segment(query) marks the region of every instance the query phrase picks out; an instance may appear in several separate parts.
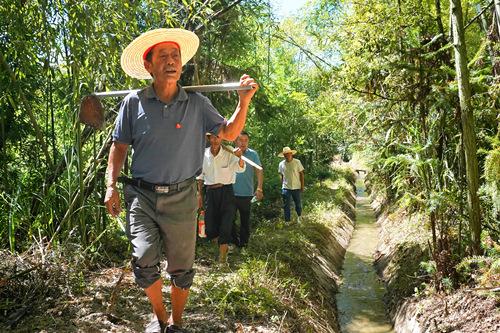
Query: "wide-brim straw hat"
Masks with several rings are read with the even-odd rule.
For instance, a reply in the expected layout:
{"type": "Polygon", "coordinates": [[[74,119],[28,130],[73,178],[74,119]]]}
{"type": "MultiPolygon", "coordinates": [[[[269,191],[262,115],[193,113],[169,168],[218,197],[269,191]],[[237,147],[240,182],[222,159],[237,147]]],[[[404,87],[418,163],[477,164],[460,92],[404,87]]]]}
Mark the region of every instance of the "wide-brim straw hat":
{"type": "Polygon", "coordinates": [[[284,157],[285,154],[290,153],[293,155],[294,155],[298,152],[295,150],[293,150],[289,147],[284,147],[282,151],[277,155],[280,157],[284,157]]]}
{"type": "Polygon", "coordinates": [[[143,55],[151,47],[159,43],[166,42],[173,42],[178,44],[181,52],[181,61],[183,66],[194,56],[197,51],[199,44],[199,39],[195,33],[184,29],[174,28],[162,28],[148,31],[142,34],[130,43],[124,50],[121,56],[121,66],[127,75],[140,79],[150,79],[151,77],[150,73],[145,69],[143,55]]]}

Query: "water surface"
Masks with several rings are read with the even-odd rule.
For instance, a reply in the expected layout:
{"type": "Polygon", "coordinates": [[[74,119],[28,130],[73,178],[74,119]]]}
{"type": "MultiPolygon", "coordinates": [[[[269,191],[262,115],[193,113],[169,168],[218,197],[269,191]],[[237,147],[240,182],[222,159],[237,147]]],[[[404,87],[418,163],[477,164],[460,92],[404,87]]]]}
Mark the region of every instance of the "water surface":
{"type": "Polygon", "coordinates": [[[373,266],[373,254],[376,250],[378,239],[378,230],[374,213],[370,206],[362,179],[358,178],[356,185],[357,192],[356,205],[356,225],[346,253],[342,274],[343,282],[337,295],[337,305],[339,313],[339,319],[342,332],[347,333],[361,332],[372,333],[393,332],[392,327],[386,315],[385,308],[382,298],[384,290],[384,286],[378,277],[373,266]]]}

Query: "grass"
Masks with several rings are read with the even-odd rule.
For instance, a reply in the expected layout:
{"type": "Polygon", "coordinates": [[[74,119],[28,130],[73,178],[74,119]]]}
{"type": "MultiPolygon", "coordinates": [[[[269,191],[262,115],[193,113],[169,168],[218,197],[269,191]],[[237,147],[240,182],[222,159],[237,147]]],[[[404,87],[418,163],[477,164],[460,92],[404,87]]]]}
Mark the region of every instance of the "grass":
{"type": "MultiPolygon", "coordinates": [[[[266,220],[265,216],[277,214],[261,213],[253,230],[248,248],[234,251],[229,257],[229,265],[225,267],[216,264],[216,245],[205,242],[201,242],[197,249],[197,258],[198,272],[189,302],[193,307],[208,309],[218,317],[263,325],[286,332],[334,332],[337,325],[335,321],[333,293],[336,289],[336,268],[333,256],[338,255],[340,264],[343,248],[333,246],[332,241],[348,215],[352,215],[352,183],[333,171],[331,178],[308,187],[304,193],[304,210],[301,224],[286,224],[278,217],[266,220]],[[320,267],[321,260],[317,258],[327,258],[325,267],[320,267]]],[[[271,205],[268,209],[275,209],[276,205],[271,205]]]]}
{"type": "MultiPolygon", "coordinates": [[[[197,273],[186,310],[186,323],[191,332],[241,331],[258,327],[268,332],[336,332],[336,324],[334,296],[337,278],[336,256],[342,257],[343,248],[338,243],[344,229],[348,228],[348,218],[352,193],[352,183],[333,171],[330,178],[309,186],[304,193],[303,223],[283,224],[279,203],[258,206],[254,215],[254,226],[249,247],[230,254],[228,267],[216,264],[216,245],[200,241],[197,247],[196,264],[197,273]]],[[[149,306],[143,291],[135,285],[129,271],[116,301],[115,322],[109,323],[106,310],[119,275],[129,258],[128,242],[117,225],[109,224],[94,242],[84,246],[78,242],[78,233],[47,252],[43,242],[31,249],[20,262],[14,255],[2,254],[5,259],[0,279],[0,308],[7,317],[0,321],[0,328],[15,322],[19,329],[52,328],[59,332],[69,322],[77,326],[83,325],[91,330],[103,329],[132,332],[140,331],[149,311],[149,306]],[[20,271],[26,271],[23,276],[13,277],[20,271]],[[14,317],[19,314],[19,321],[14,317]]]]}

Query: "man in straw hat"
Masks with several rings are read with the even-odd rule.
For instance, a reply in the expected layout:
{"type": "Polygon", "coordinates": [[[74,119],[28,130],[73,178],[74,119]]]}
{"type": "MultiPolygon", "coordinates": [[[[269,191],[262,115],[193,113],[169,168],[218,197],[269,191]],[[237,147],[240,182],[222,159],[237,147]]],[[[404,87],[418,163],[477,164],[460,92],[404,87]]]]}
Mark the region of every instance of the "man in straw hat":
{"type": "Polygon", "coordinates": [[[300,217],[302,212],[301,199],[301,193],[304,189],[304,168],[299,160],[292,157],[296,154],[296,150],[293,150],[288,147],[284,147],[282,151],[277,156],[282,157],[286,158],[279,163],[278,171],[280,175],[282,186],[282,196],[285,222],[290,222],[291,218],[290,205],[291,197],[295,204],[295,209],[298,217],[296,221],[300,222],[300,217]]]}
{"type": "Polygon", "coordinates": [[[136,281],[144,290],[151,303],[155,315],[147,330],[153,332],[181,332],[182,316],[194,275],[193,265],[195,253],[197,204],[195,176],[201,172],[206,132],[213,133],[228,141],[235,139],[244,126],[249,104],[258,87],[257,83],[245,73],[240,79],[240,86],[252,86],[251,90],[239,91],[239,102],[231,118],[227,121],[220,115],[207,98],[198,93],[188,93],[178,84],[183,66],[195,55],[200,41],[194,33],[181,29],[155,29],[142,34],[126,47],[121,57],[121,65],[125,73],[135,78],[153,80],[151,85],[124,98],[116,121],[107,169],[107,185],[105,204],[109,213],[116,217],[121,211],[120,200],[116,184],[130,145],[133,149],[131,168],[132,178],[120,177],[120,181],[124,182],[124,194],[127,210],[127,234],[132,246],[132,266],[136,281]],[[171,315],[167,313],[162,297],[162,282],[159,263],[162,251],[166,252],[168,273],[171,281],[171,315]]]}

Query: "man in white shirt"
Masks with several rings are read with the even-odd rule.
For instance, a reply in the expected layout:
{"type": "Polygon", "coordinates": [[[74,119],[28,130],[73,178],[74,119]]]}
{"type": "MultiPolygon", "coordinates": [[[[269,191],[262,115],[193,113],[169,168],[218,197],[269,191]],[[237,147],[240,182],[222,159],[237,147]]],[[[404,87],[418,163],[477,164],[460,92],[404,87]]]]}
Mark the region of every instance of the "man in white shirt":
{"type": "Polygon", "coordinates": [[[301,201],[301,193],[304,189],[304,169],[299,159],[294,159],[292,155],[296,154],[296,150],[293,150],[288,147],[284,147],[282,152],[278,154],[279,158],[284,156],[285,160],[281,161],[279,165],[278,171],[280,175],[282,186],[282,196],[285,222],[290,222],[291,217],[290,206],[291,197],[295,204],[295,209],[298,217],[297,221],[300,222],[300,218],[302,210],[301,201]]]}
{"type": "Polygon", "coordinates": [[[203,182],[206,188],[205,209],[206,234],[208,239],[214,239],[218,237],[219,251],[219,260],[222,264],[227,262],[228,245],[232,239],[232,224],[236,208],[234,194],[232,184],[234,184],[236,179],[236,173],[244,172],[246,168],[245,162],[241,159],[242,151],[238,148],[232,153],[222,148],[222,139],[214,134],[207,134],[211,146],[206,149],[204,154],[202,174],[198,177],[198,183],[199,207],[201,208],[203,201],[201,183],[203,182]]]}

